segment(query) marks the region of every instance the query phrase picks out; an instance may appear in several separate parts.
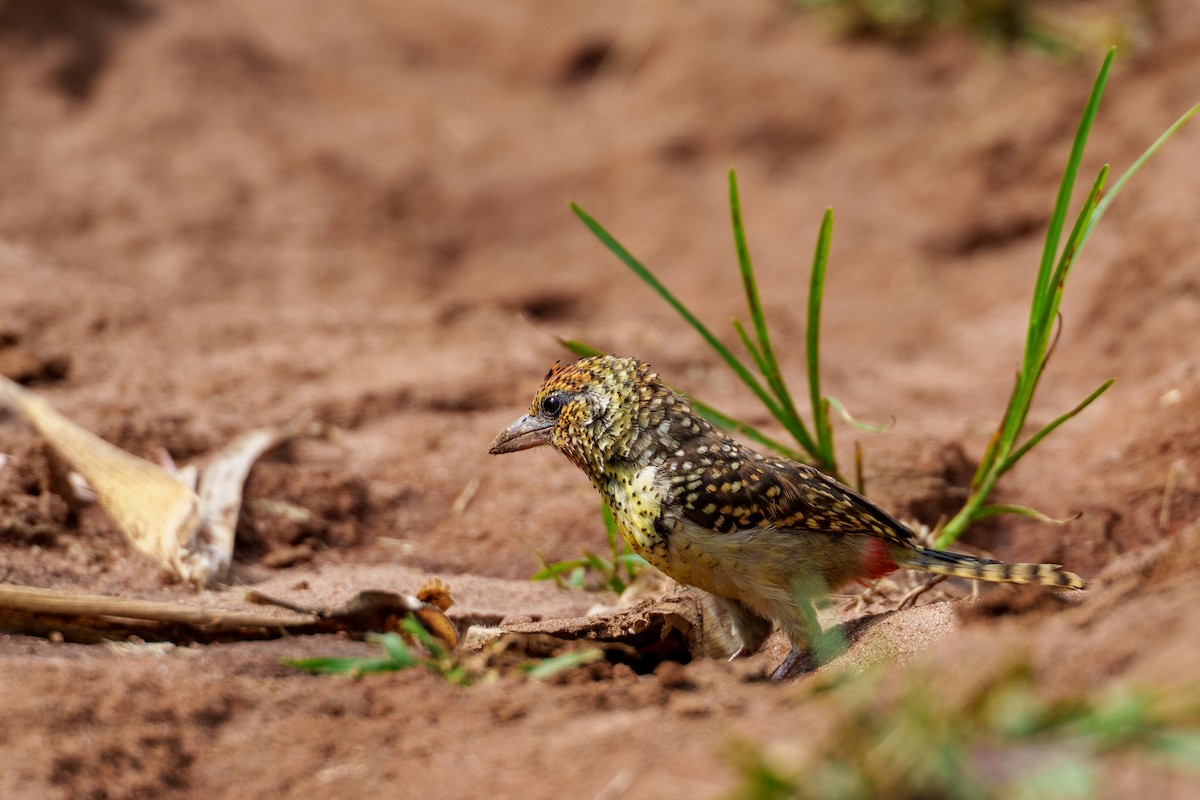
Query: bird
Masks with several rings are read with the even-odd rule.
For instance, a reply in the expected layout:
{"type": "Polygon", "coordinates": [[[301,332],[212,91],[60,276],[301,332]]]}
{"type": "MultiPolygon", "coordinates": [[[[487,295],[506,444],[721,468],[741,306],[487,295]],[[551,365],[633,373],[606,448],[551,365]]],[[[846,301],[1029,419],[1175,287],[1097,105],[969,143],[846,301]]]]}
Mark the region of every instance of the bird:
{"type": "Polygon", "coordinates": [[[707,592],[727,613],[735,659],[756,652],[778,625],[792,648],[771,676],[779,681],[802,672],[823,636],[813,603],[853,582],[865,583],[899,569],[994,582],[1042,585],[1064,589],[1084,589],[1083,579],[1055,564],[1007,563],[924,547],[913,531],[860,494],[807,463],[759,452],[737,441],[699,415],[687,397],[668,386],[647,363],[634,359],[600,354],[550,368],[527,411],[498,434],[488,451],[495,456],[550,445],[581,469],[601,495],[629,547],[674,580],[707,592]]]}

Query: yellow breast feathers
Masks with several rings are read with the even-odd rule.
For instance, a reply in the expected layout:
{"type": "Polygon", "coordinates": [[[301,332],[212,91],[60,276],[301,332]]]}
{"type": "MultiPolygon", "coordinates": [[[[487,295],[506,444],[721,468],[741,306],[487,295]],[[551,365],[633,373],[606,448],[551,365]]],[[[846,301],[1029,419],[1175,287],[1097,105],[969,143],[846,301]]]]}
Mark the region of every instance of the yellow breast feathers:
{"type": "Polygon", "coordinates": [[[627,470],[612,470],[601,487],[619,530],[628,545],[637,553],[659,568],[665,568],[668,563],[667,542],[656,528],[655,523],[660,514],[663,501],[666,495],[666,487],[654,484],[658,468],[650,466],[635,472],[633,468],[627,470]]]}

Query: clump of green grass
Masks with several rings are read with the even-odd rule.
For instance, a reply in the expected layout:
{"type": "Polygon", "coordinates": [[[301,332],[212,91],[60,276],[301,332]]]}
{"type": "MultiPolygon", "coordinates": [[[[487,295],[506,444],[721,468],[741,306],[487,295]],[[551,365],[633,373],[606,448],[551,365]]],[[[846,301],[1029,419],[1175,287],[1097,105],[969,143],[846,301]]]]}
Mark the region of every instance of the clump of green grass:
{"type": "Polygon", "coordinates": [[[1153,771],[1200,770],[1200,692],[1196,688],[1169,692],[1118,686],[1098,696],[1047,700],[1037,693],[1027,667],[1018,666],[992,680],[961,701],[950,702],[927,677],[911,673],[893,698],[883,686],[883,669],[864,675],[844,675],[812,687],[808,703],[817,704],[836,721],[817,738],[773,745],[769,752],[754,743],[737,742],[730,753],[739,781],[727,800],[803,800],[811,798],[855,800],[884,797],[897,799],[992,800],[1027,798],[1088,798],[1102,793],[1105,763],[1119,759],[1128,767],[1131,759],[1153,771]]]}
{"type": "Polygon", "coordinates": [[[622,593],[646,564],[645,559],[633,552],[618,533],[616,523],[607,505],[602,503],[601,508],[610,555],[606,557],[585,551],[582,557],[550,563],[539,553],[535,553],[543,565],[542,569],[529,578],[534,581],[553,580],[559,587],[587,588],[587,577],[592,571],[600,577],[600,588],[610,590],[618,594],[622,593]]]}
{"type": "MultiPolygon", "coordinates": [[[[1125,182],[1200,108],[1194,105],[1143,153],[1107,193],[1101,194],[1109,168],[1102,167],[1064,243],[1062,239],[1069,205],[1084,150],[1116,50],[1109,51],[1098,74],[1077,131],[1050,220],[1032,302],[1024,356],[1008,406],[972,480],[967,500],[940,532],[935,543],[942,548],[955,540],[975,521],[995,514],[1014,513],[1049,520],[1037,511],[1019,505],[986,503],[1000,478],[1054,430],[1088,406],[1113,383],[1109,379],[1077,405],[1022,441],[1022,436],[1034,394],[1052,351],[1059,307],[1067,278],[1086,240],[1125,182]]],[[[728,175],[735,248],[752,324],[753,337],[736,318],[732,326],[750,359],[750,366],[736,355],[649,270],[592,217],[573,203],[571,208],[610,251],[680,314],[748,387],[796,442],[796,448],[786,445],[755,428],[692,398],[697,410],[716,425],[741,434],[788,457],[808,462],[839,479],[830,414],[831,407],[853,422],[839,402],[821,391],[819,361],[820,317],[832,226],[832,210],[827,210],[822,221],[810,273],[806,320],[806,351],[810,426],[799,415],[775,356],[748,249],[735,174],[728,175]]],[[[601,351],[572,339],[562,343],[578,355],[594,355],[601,351]]],[[[856,460],[857,486],[862,487],[860,454],[856,460]]]]}
{"type": "Polygon", "coordinates": [[[1059,307],[1068,276],[1089,236],[1125,183],[1172,135],[1200,109],[1200,104],[1194,105],[1157,139],[1106,193],[1102,194],[1109,167],[1102,166],[1063,244],[1061,240],[1084,149],[1101,100],[1115,52],[1113,47],[1108,53],[1095,80],[1074,139],[1050,219],[1033,294],[1023,360],[1003,418],[988,445],[973,477],[967,501],[941,530],[935,544],[941,548],[957,540],[973,521],[999,513],[1015,513],[1045,520],[1045,515],[1024,506],[986,503],[998,480],[1050,433],[1088,406],[1114,383],[1110,378],[1074,407],[1051,421],[1020,443],[1034,394],[1052,352],[1060,317],[1059,307]]]}
{"type": "MultiPolygon", "coordinates": [[[[315,673],[345,675],[356,677],[374,673],[391,672],[420,667],[440,676],[451,684],[467,686],[481,677],[481,670],[470,670],[450,648],[424,628],[414,616],[409,614],[401,622],[401,631],[426,651],[426,655],[417,655],[401,633],[391,632],[370,635],[369,640],[381,646],[382,654],[376,657],[321,657],[305,659],[283,659],[282,664],[315,673]]],[[[518,671],[535,680],[544,680],[559,673],[604,658],[604,651],[596,646],[570,651],[553,657],[531,660],[517,667],[518,671]]],[[[495,671],[482,673],[483,677],[495,677],[495,671]]]]}
{"type": "Polygon", "coordinates": [[[374,673],[398,671],[419,666],[441,676],[449,682],[460,685],[470,683],[465,667],[457,663],[451,650],[424,628],[414,616],[409,613],[400,623],[401,630],[426,650],[428,655],[416,655],[400,633],[392,632],[371,635],[368,640],[380,645],[383,652],[379,657],[321,657],[305,659],[286,659],[282,661],[285,665],[317,673],[357,676],[374,673]]]}
{"type": "Polygon", "coordinates": [[[562,672],[602,659],[605,651],[598,647],[589,647],[563,653],[557,656],[533,660],[522,665],[519,669],[528,677],[534,680],[546,680],[562,672]]]}

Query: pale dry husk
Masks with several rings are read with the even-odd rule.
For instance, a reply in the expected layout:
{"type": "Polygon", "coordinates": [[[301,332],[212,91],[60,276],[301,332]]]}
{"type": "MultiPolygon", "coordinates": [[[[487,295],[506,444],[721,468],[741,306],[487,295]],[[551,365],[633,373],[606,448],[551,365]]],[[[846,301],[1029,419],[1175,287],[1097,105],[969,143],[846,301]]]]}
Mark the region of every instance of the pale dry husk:
{"type": "Polygon", "coordinates": [[[27,421],[51,446],[57,455],[85,480],[101,506],[135,548],[148,555],[184,582],[199,588],[210,588],[226,579],[232,560],[234,537],[244,483],[254,462],[270,449],[291,438],[320,432],[307,419],[279,429],[261,429],[246,433],[214,455],[200,475],[198,492],[188,473],[172,471],[121,450],[61,415],[41,396],[0,375],[0,406],[6,406],[27,421]]]}

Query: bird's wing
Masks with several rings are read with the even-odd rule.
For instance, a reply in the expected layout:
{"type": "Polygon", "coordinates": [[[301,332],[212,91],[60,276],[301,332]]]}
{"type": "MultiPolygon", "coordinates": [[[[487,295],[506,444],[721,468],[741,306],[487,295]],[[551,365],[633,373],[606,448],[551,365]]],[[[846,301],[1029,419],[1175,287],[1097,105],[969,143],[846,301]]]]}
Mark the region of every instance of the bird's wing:
{"type": "Polygon", "coordinates": [[[683,516],[695,524],[719,531],[730,531],[749,528],[795,529],[836,534],[864,534],[876,536],[900,546],[911,547],[918,544],[911,531],[870,501],[812,467],[785,459],[767,457],[739,447],[733,454],[709,465],[686,481],[674,481],[683,516]]]}

